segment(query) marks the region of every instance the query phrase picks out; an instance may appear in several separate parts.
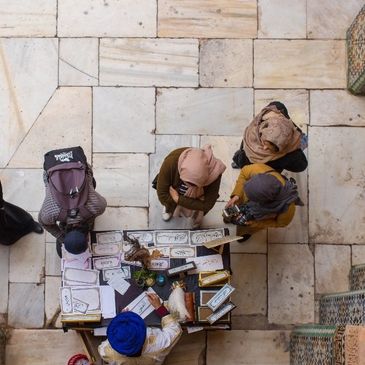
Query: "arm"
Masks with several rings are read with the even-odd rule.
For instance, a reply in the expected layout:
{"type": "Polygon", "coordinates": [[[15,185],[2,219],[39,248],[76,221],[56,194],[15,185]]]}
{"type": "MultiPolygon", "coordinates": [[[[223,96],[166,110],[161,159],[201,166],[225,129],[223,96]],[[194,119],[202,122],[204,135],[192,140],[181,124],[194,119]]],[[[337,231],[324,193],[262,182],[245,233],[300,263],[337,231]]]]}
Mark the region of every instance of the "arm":
{"type": "Polygon", "coordinates": [[[160,171],[158,175],[157,186],[157,193],[160,203],[166,207],[167,212],[172,213],[175,209],[177,205],[172,198],[169,191],[170,186],[172,186],[173,182],[173,176],[175,175],[177,166],[175,166],[171,158],[167,157],[164,161],[161,167],[160,171]]]}
{"type": "Polygon", "coordinates": [[[204,200],[190,198],[180,195],[179,194],[178,205],[179,205],[192,210],[199,210],[204,212],[205,214],[211,210],[219,197],[219,189],[222,175],[220,175],[214,182],[204,188],[204,200]]]}

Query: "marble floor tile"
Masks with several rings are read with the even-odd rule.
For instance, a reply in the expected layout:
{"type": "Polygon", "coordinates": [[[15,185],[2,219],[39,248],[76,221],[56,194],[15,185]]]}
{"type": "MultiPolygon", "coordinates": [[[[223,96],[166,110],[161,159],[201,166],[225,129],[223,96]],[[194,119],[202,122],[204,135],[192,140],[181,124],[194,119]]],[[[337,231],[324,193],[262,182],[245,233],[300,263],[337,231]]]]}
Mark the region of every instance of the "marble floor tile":
{"type": "Polygon", "coordinates": [[[316,38],[341,39],[345,39],[347,30],[364,4],[363,0],[349,0],[345,1],[337,0],[324,0],[320,1],[312,0],[307,0],[307,34],[308,38],[316,38]]]}
{"type": "Polygon", "coordinates": [[[289,351],[290,331],[258,331],[252,330],[248,331],[238,330],[230,331],[209,331],[207,345],[207,364],[212,365],[249,365],[253,364],[262,365],[289,365],[289,351]]]}
{"type": "Polygon", "coordinates": [[[232,301],[237,307],[234,311],[234,315],[246,315],[259,314],[266,315],[267,311],[267,264],[266,255],[256,254],[247,254],[233,253],[231,255],[232,285],[236,289],[232,296],[232,301]]]}
{"type": "Polygon", "coordinates": [[[0,16],[0,37],[52,37],[56,35],[56,24],[57,0],[31,0],[33,1],[22,0],[14,1],[0,0],[0,9],[2,9],[0,16]]]}
{"type": "MultiPolygon", "coordinates": [[[[4,38],[0,40],[0,50],[1,54],[0,65],[0,100],[4,103],[0,110],[0,117],[2,128],[2,132],[0,135],[0,144],[2,147],[2,152],[0,156],[0,167],[5,167],[8,162],[49,100],[57,87],[57,55],[58,49],[57,40],[53,39],[28,38],[18,39],[4,38]]],[[[25,5],[26,1],[16,2],[15,7],[21,9],[21,4],[25,5]]],[[[34,5],[41,2],[46,4],[46,1],[35,0],[34,5]]],[[[1,0],[0,5],[5,3],[9,6],[8,2],[1,0]]],[[[4,28],[0,28],[0,34],[4,28]]]]}
{"type": "Polygon", "coordinates": [[[57,89],[40,116],[36,121],[12,158],[9,165],[11,167],[16,167],[39,168],[43,167],[44,158],[44,154],[50,150],[72,146],[82,146],[87,157],[90,158],[91,154],[91,88],[72,87],[74,88],[61,87],[57,89]],[[42,143],[38,143],[41,139],[42,143]]]}
{"type": "Polygon", "coordinates": [[[199,47],[198,40],[190,39],[123,39],[107,38],[100,41],[100,84],[110,86],[116,85],[129,86],[198,86],[198,69],[199,47]]]}
{"type": "Polygon", "coordinates": [[[45,306],[46,326],[51,325],[55,320],[57,315],[60,311],[59,290],[61,283],[61,277],[47,276],[45,282],[45,306]]]}
{"type": "Polygon", "coordinates": [[[59,49],[59,85],[86,86],[98,85],[98,79],[99,65],[98,61],[99,45],[99,40],[96,38],[60,38],[59,49]]]}
{"type": "Polygon", "coordinates": [[[101,1],[85,0],[80,0],[76,2],[72,0],[58,0],[58,35],[61,37],[152,37],[156,36],[156,2],[148,0],[126,0],[122,1],[116,0],[101,1]]]}
{"type": "Polygon", "coordinates": [[[141,206],[139,207],[148,206],[148,156],[143,154],[94,154],[94,176],[97,182],[97,191],[107,200],[108,206],[141,206]]]}
{"type": "Polygon", "coordinates": [[[257,8],[256,1],[252,0],[247,0],[243,1],[237,0],[197,0],[193,1],[185,0],[161,0],[158,5],[158,37],[183,37],[206,38],[254,38],[257,33],[257,8]]]}
{"type": "Polygon", "coordinates": [[[200,85],[204,87],[252,87],[253,78],[252,74],[253,68],[253,45],[252,40],[236,39],[209,39],[200,41],[200,60],[199,65],[200,85]]]}
{"type": "Polygon", "coordinates": [[[8,291],[9,269],[9,261],[10,247],[8,246],[0,245],[0,286],[1,290],[0,301],[0,314],[7,313],[8,303],[8,291]]]}
{"type": "Polygon", "coordinates": [[[43,170],[37,169],[5,169],[0,171],[0,178],[3,188],[4,200],[16,205],[28,211],[33,212],[39,211],[43,201],[44,195],[43,170]]]}
{"type": "Polygon", "coordinates": [[[106,211],[100,216],[96,218],[95,223],[94,230],[106,230],[129,229],[148,229],[148,213],[147,208],[121,207],[107,207],[106,211]]]}
{"type": "Polygon", "coordinates": [[[365,264],[365,246],[363,245],[352,245],[352,265],[356,265],[365,264]]]}
{"type": "Polygon", "coordinates": [[[54,243],[46,243],[45,246],[46,246],[45,259],[45,275],[50,276],[60,276],[61,274],[61,261],[56,251],[56,244],[54,243]]]}
{"type": "Polygon", "coordinates": [[[314,318],[314,259],[308,245],[296,244],[298,245],[284,244],[269,244],[268,251],[268,319],[270,323],[281,324],[296,324],[313,322],[314,318]]]}
{"type": "Polygon", "coordinates": [[[365,126],[365,96],[355,96],[344,90],[311,90],[310,95],[311,121],[311,125],[320,126],[342,125],[357,126],[365,126]]]}
{"type": "Polygon", "coordinates": [[[351,264],[351,251],[350,246],[330,245],[317,245],[315,247],[315,271],[316,281],[315,285],[316,289],[316,294],[322,294],[349,291],[349,281],[348,276],[350,272],[351,264]]]}
{"type": "Polygon", "coordinates": [[[93,148],[94,152],[153,152],[155,148],[155,138],[153,133],[155,128],[155,90],[152,88],[114,88],[104,87],[102,88],[94,88],[93,99],[93,148]]]}
{"type": "Polygon", "coordinates": [[[44,284],[24,283],[10,283],[8,318],[8,325],[15,328],[42,328],[44,323],[44,284]]]}
{"type": "Polygon", "coordinates": [[[230,198],[231,193],[234,187],[240,171],[239,169],[234,169],[231,167],[232,157],[241,144],[242,137],[222,136],[202,136],[201,139],[200,146],[203,147],[204,145],[211,144],[215,157],[220,159],[226,166],[226,170],[223,172],[219,194],[220,194],[219,201],[229,202],[228,201],[230,198]]]}
{"type": "Polygon", "coordinates": [[[244,122],[252,119],[252,108],[253,98],[252,89],[236,88],[211,88],[191,89],[187,88],[181,89],[166,89],[160,88],[157,92],[156,117],[157,134],[192,134],[215,135],[242,135],[242,126],[244,122]]]}
{"type": "Polygon", "coordinates": [[[285,104],[288,110],[289,115],[295,124],[297,125],[305,131],[308,124],[309,126],[309,92],[306,90],[297,90],[279,89],[274,90],[255,90],[254,96],[255,98],[255,116],[266,106],[271,102],[275,101],[279,101],[285,104]]]}
{"type": "Polygon", "coordinates": [[[275,1],[269,0],[259,0],[258,4],[259,21],[258,38],[306,38],[306,0],[279,0],[275,1]]]}
{"type": "Polygon", "coordinates": [[[21,365],[49,365],[51,360],[53,365],[63,365],[74,355],[80,353],[84,353],[84,350],[81,338],[75,331],[70,331],[64,334],[63,330],[11,330],[9,338],[6,348],[6,364],[21,365]]]}
{"type": "Polygon", "coordinates": [[[306,88],[310,89],[321,88],[344,88],[346,85],[346,71],[345,62],[346,58],[344,41],[332,40],[256,40],[254,43],[254,55],[255,59],[254,70],[254,86],[257,88],[306,88]]]}
{"type": "Polygon", "coordinates": [[[10,247],[10,254],[9,281],[13,283],[15,282],[28,283],[41,283],[44,281],[45,263],[45,241],[44,234],[31,233],[23,237],[10,247]]]}
{"type": "MultiPolygon", "coordinates": [[[[230,253],[267,253],[267,230],[261,230],[253,235],[250,239],[246,241],[241,243],[236,241],[230,243],[230,253]]],[[[231,236],[236,234],[236,226],[232,225],[225,225],[229,228],[231,236]]]]}
{"type": "Polygon", "coordinates": [[[184,333],[177,344],[172,350],[165,360],[164,365],[201,365],[204,358],[205,358],[206,342],[206,331],[201,331],[199,332],[190,334],[184,333]]]}
{"type": "Polygon", "coordinates": [[[309,229],[309,236],[312,243],[342,244],[347,243],[365,243],[364,199],[364,184],[365,166],[359,162],[358,156],[365,156],[365,129],[356,127],[349,128],[343,127],[310,127],[309,134],[309,166],[308,170],[309,178],[309,208],[310,212],[309,229]]]}

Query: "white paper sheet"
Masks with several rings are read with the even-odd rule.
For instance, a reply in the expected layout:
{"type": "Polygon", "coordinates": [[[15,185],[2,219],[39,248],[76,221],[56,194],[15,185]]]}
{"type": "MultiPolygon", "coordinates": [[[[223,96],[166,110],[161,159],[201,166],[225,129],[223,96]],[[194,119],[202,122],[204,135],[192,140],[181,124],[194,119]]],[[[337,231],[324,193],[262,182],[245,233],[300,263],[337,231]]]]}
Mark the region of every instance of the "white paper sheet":
{"type": "Polygon", "coordinates": [[[107,334],[107,327],[96,327],[98,328],[94,328],[94,336],[106,336],[107,334]]]}
{"type": "Polygon", "coordinates": [[[116,274],[112,276],[110,280],[107,282],[110,287],[111,287],[122,295],[124,295],[130,286],[130,283],[125,280],[124,278],[124,274],[120,273],[121,274],[116,274]]]}
{"type": "Polygon", "coordinates": [[[185,262],[189,262],[194,261],[196,265],[196,270],[189,271],[189,273],[194,274],[205,271],[214,271],[223,269],[223,263],[222,256],[219,254],[215,254],[213,255],[201,256],[193,258],[187,258],[185,262]]]}
{"type": "Polygon", "coordinates": [[[101,301],[102,317],[105,319],[114,318],[116,315],[115,294],[114,290],[111,286],[107,285],[101,285],[100,288],[101,301]]]}
{"type": "Polygon", "coordinates": [[[89,270],[73,268],[65,268],[62,276],[63,282],[79,282],[78,286],[85,285],[95,285],[93,286],[99,285],[99,271],[95,270],[89,270]]]}
{"type": "MultiPolygon", "coordinates": [[[[129,304],[125,307],[129,309],[128,310],[133,312],[139,315],[144,319],[145,318],[151,313],[155,310],[154,309],[153,307],[150,303],[146,294],[146,292],[143,292],[129,304]]],[[[147,292],[153,293],[157,294],[156,293],[152,288],[148,288],[147,292]]]]}

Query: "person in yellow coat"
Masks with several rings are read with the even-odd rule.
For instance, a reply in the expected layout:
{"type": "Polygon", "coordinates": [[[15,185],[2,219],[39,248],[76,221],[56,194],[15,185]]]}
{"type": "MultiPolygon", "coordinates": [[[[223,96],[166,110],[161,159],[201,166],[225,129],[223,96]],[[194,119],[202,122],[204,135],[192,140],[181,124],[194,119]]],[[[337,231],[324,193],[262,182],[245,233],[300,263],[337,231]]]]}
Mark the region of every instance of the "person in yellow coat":
{"type": "Polygon", "coordinates": [[[248,240],[252,234],[262,229],[273,227],[286,227],[292,220],[295,213],[295,205],[303,205],[299,197],[294,179],[289,180],[266,164],[259,163],[243,166],[230,199],[226,205],[226,209],[237,205],[240,209],[240,213],[232,217],[231,222],[237,225],[237,235],[244,237],[240,241],[241,242],[248,240]]]}
{"type": "Polygon", "coordinates": [[[101,343],[98,349],[100,355],[107,364],[114,365],[160,365],[164,363],[165,358],[178,341],[182,333],[182,329],[176,318],[171,315],[164,306],[160,304],[160,298],[155,294],[147,293],[149,301],[154,308],[156,312],[161,318],[161,328],[146,327],[143,319],[138,315],[130,311],[126,311],[119,314],[112,320],[107,329],[107,340],[101,343]]]}

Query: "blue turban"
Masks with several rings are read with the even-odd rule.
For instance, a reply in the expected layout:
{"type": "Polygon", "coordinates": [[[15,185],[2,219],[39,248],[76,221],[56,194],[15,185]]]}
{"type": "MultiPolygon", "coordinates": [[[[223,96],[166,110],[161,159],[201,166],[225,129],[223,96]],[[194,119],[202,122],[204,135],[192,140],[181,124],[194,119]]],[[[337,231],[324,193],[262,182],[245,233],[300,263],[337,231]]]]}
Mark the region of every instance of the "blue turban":
{"type": "Polygon", "coordinates": [[[112,348],[119,353],[131,357],[140,356],[146,337],[146,326],[144,320],[138,315],[133,312],[129,311],[127,312],[123,312],[114,317],[107,329],[107,338],[112,348]]]}

